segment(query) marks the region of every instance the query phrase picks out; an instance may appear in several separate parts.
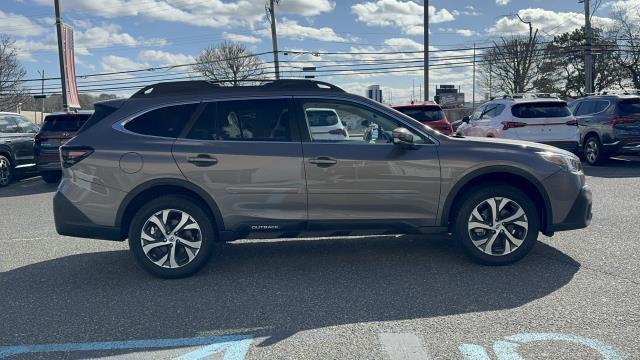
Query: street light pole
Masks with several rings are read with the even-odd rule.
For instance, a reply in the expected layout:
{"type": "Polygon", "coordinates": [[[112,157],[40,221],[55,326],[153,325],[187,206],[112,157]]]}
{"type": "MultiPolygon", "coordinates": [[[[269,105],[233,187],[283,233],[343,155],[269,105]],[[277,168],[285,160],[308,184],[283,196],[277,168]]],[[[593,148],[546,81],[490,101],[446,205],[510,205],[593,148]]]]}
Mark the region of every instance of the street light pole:
{"type": "Polygon", "coordinates": [[[279,56],[277,38],[276,20],[275,13],[275,5],[279,3],[280,0],[269,0],[269,4],[267,10],[267,14],[269,18],[271,24],[272,40],[273,54],[274,60],[275,74],[276,80],[280,79],[279,56]]]}
{"type": "Polygon", "coordinates": [[[590,0],[579,0],[584,4],[585,24],[585,40],[586,44],[585,51],[585,92],[588,94],[593,93],[593,69],[592,46],[592,31],[590,17],[590,0]]]}
{"type": "Polygon", "coordinates": [[[429,87],[430,89],[429,80],[429,10],[429,0],[424,0],[424,100],[427,101],[429,100],[429,87]]]}

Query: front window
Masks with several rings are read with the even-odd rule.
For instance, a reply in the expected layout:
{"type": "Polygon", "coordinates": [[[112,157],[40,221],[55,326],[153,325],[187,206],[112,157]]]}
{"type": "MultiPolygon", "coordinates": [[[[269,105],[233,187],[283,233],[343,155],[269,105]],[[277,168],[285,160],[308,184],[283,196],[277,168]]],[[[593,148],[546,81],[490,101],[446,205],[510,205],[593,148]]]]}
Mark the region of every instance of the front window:
{"type": "Polygon", "coordinates": [[[419,144],[429,143],[426,138],[399,121],[387,115],[362,105],[336,101],[308,101],[303,103],[303,108],[310,135],[313,142],[346,142],[354,144],[389,144],[393,143],[392,131],[401,127],[407,128],[414,136],[414,143],[419,144]]]}

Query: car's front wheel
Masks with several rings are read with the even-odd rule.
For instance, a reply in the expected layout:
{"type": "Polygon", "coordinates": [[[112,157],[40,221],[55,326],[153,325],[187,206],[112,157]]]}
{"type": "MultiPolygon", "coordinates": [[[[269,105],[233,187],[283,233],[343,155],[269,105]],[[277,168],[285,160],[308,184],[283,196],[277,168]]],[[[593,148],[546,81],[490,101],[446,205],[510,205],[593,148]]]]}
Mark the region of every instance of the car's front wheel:
{"type": "Polygon", "coordinates": [[[4,187],[8,185],[11,181],[13,176],[13,167],[10,161],[6,156],[0,155],[0,187],[4,187]]]}
{"type": "Polygon", "coordinates": [[[477,262],[487,265],[504,265],[512,263],[521,259],[533,248],[538,237],[540,226],[538,212],[534,203],[526,194],[514,187],[505,185],[478,188],[472,191],[461,204],[455,221],[454,230],[456,237],[467,255],[477,262]]]}
{"type": "Polygon", "coordinates": [[[214,249],[215,235],[214,228],[206,211],[198,203],[187,197],[179,196],[165,196],[153,200],[141,208],[134,217],[130,227],[129,236],[129,246],[139,264],[147,271],[153,275],[164,278],[182,278],[193,274],[202,268],[206,263],[214,249]]]}

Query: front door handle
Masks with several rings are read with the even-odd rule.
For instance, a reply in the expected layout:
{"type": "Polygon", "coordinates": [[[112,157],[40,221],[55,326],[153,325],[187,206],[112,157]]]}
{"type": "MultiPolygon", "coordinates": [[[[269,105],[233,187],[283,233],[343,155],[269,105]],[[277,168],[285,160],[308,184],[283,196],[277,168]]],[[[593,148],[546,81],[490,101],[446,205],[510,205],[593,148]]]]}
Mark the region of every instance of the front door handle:
{"type": "Polygon", "coordinates": [[[313,158],[309,160],[309,163],[314,164],[320,166],[331,166],[337,164],[337,160],[333,158],[329,157],[316,157],[318,158],[313,158]]]}
{"type": "Polygon", "coordinates": [[[190,163],[194,164],[195,166],[202,167],[206,167],[215,165],[218,163],[218,159],[209,155],[204,154],[200,154],[194,157],[188,157],[187,160],[190,163]]]}

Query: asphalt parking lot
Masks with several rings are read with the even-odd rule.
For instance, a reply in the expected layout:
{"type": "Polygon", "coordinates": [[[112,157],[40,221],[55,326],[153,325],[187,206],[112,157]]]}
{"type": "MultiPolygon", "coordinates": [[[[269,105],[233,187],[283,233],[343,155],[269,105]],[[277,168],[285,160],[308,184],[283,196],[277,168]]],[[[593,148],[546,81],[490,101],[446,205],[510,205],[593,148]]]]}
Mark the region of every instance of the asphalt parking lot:
{"type": "Polygon", "coordinates": [[[187,279],[169,281],[152,278],[136,266],[125,244],[57,236],[52,219],[51,199],[56,188],[32,177],[0,190],[0,358],[108,358],[257,359],[555,359],[640,358],[640,158],[613,159],[604,167],[584,169],[594,194],[594,218],[590,228],[539,238],[540,242],[528,257],[513,266],[491,268],[470,263],[448,240],[402,236],[272,241],[242,241],[225,245],[203,272],[187,279]]]}

